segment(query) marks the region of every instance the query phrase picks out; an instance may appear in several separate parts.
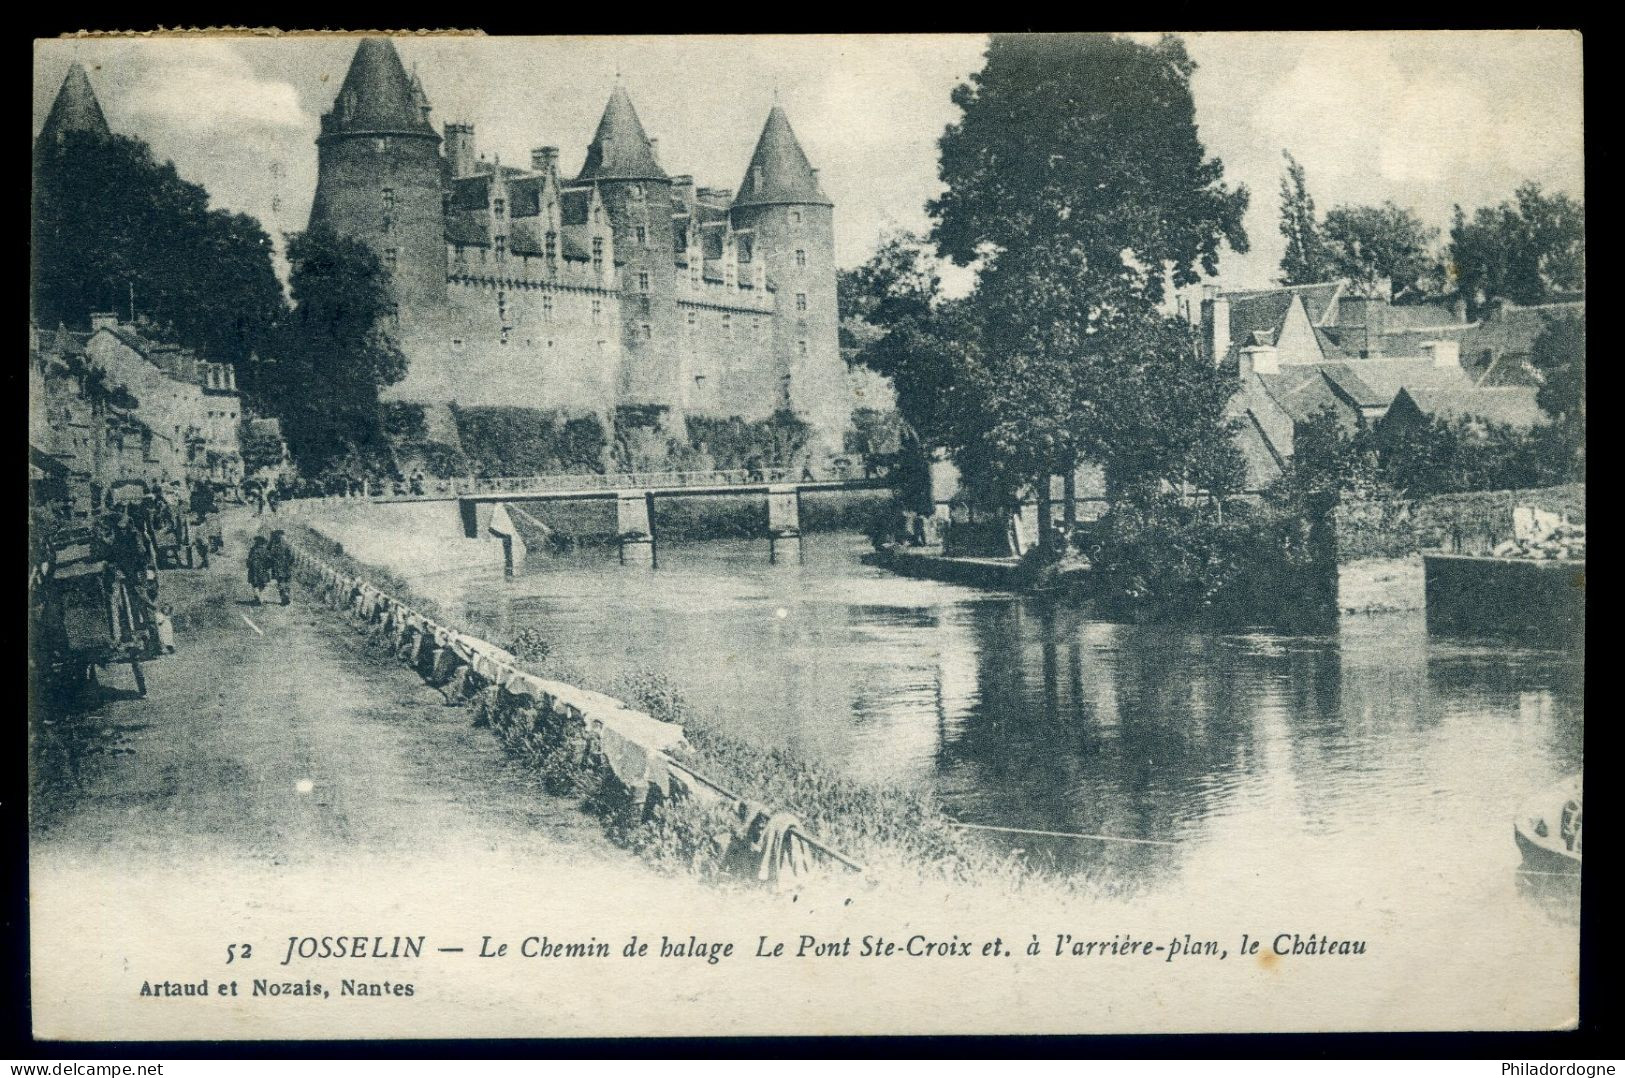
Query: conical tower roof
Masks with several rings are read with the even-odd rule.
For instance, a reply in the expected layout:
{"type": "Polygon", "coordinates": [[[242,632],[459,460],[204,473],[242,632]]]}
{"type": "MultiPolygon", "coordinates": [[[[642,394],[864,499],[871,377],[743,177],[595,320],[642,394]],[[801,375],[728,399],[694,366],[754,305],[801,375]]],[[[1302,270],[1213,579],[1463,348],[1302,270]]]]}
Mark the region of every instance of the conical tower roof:
{"type": "Polygon", "coordinates": [[[665,180],[669,178],[656,160],[652,147],[628,95],[622,86],[618,85],[613,90],[588,151],[578,180],[665,180]]]}
{"type": "Polygon", "coordinates": [[[105,136],[111,133],[98,100],[82,65],[75,62],[69,70],[54,101],[41,132],[41,140],[55,140],[70,131],[80,131],[105,136]]]}
{"type": "Polygon", "coordinates": [[[419,96],[391,40],[387,38],[365,38],[357,47],[347,75],[330,112],[324,118],[323,133],[349,134],[393,133],[434,134],[432,126],[424,119],[419,104],[419,96]]]}
{"type": "Polygon", "coordinates": [[[800,204],[834,205],[824,192],[781,107],[775,104],[770,112],[734,202],[735,206],[793,203],[800,204]]]}

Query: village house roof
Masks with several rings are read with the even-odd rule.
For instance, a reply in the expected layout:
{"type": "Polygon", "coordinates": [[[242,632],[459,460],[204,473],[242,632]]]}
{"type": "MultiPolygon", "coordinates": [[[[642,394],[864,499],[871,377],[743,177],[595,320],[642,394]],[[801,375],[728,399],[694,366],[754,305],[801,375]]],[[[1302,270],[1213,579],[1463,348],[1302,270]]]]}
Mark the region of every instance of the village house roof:
{"type": "Polygon", "coordinates": [[[782,108],[775,104],[771,109],[733,204],[739,206],[778,204],[796,204],[833,205],[818,183],[817,177],[796,137],[782,108]]]}
{"type": "Polygon", "coordinates": [[[624,86],[617,85],[613,90],[587,153],[585,161],[577,180],[667,180],[667,175],[656,160],[653,149],[624,86]]]}
{"type": "Polygon", "coordinates": [[[40,133],[40,141],[58,141],[69,132],[81,132],[108,137],[111,132],[83,65],[74,62],[66,75],[40,133]]]}
{"type": "Polygon", "coordinates": [[[1525,430],[1548,423],[1548,418],[1536,401],[1535,390],[1524,387],[1454,390],[1425,390],[1406,387],[1399,390],[1390,409],[1402,408],[1401,398],[1407,399],[1418,411],[1427,416],[1449,420],[1474,418],[1525,430]]]}

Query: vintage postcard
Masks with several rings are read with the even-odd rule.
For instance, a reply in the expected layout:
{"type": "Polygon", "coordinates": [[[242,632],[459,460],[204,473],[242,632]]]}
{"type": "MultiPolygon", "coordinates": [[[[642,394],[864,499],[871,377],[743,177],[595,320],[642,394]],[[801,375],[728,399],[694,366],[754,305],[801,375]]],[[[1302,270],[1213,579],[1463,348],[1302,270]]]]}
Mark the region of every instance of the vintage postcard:
{"type": "Polygon", "coordinates": [[[246,33],[40,39],[34,47],[29,388],[29,884],[34,1035],[71,1041],[1565,1029],[1579,1020],[1585,589],[1585,239],[1581,37],[1555,32],[610,37],[246,33]]]}

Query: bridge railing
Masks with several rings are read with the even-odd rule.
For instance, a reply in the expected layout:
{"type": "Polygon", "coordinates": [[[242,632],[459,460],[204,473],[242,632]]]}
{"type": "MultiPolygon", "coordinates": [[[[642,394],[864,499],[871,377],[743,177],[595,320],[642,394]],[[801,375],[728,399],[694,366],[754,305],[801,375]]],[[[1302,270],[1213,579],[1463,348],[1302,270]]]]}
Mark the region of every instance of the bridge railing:
{"type": "Polygon", "coordinates": [[[534,494],[573,491],[605,491],[740,486],[803,482],[833,482],[885,479],[887,469],[828,469],[761,468],[693,471],[656,471],[562,474],[480,478],[462,477],[369,484],[364,491],[291,499],[283,503],[289,510],[362,501],[442,500],[473,495],[512,494],[534,494]]]}

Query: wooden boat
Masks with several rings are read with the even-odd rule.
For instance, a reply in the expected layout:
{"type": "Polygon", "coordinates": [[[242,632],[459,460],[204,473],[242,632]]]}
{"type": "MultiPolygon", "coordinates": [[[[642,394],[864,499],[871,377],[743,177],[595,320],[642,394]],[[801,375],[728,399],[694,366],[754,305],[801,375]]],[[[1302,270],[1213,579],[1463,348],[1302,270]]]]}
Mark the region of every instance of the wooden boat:
{"type": "Polygon", "coordinates": [[[1582,853],[1582,793],[1580,776],[1576,775],[1557,786],[1534,796],[1521,807],[1514,820],[1514,836],[1523,857],[1526,869],[1534,872],[1575,875],[1580,873],[1582,853]]]}

